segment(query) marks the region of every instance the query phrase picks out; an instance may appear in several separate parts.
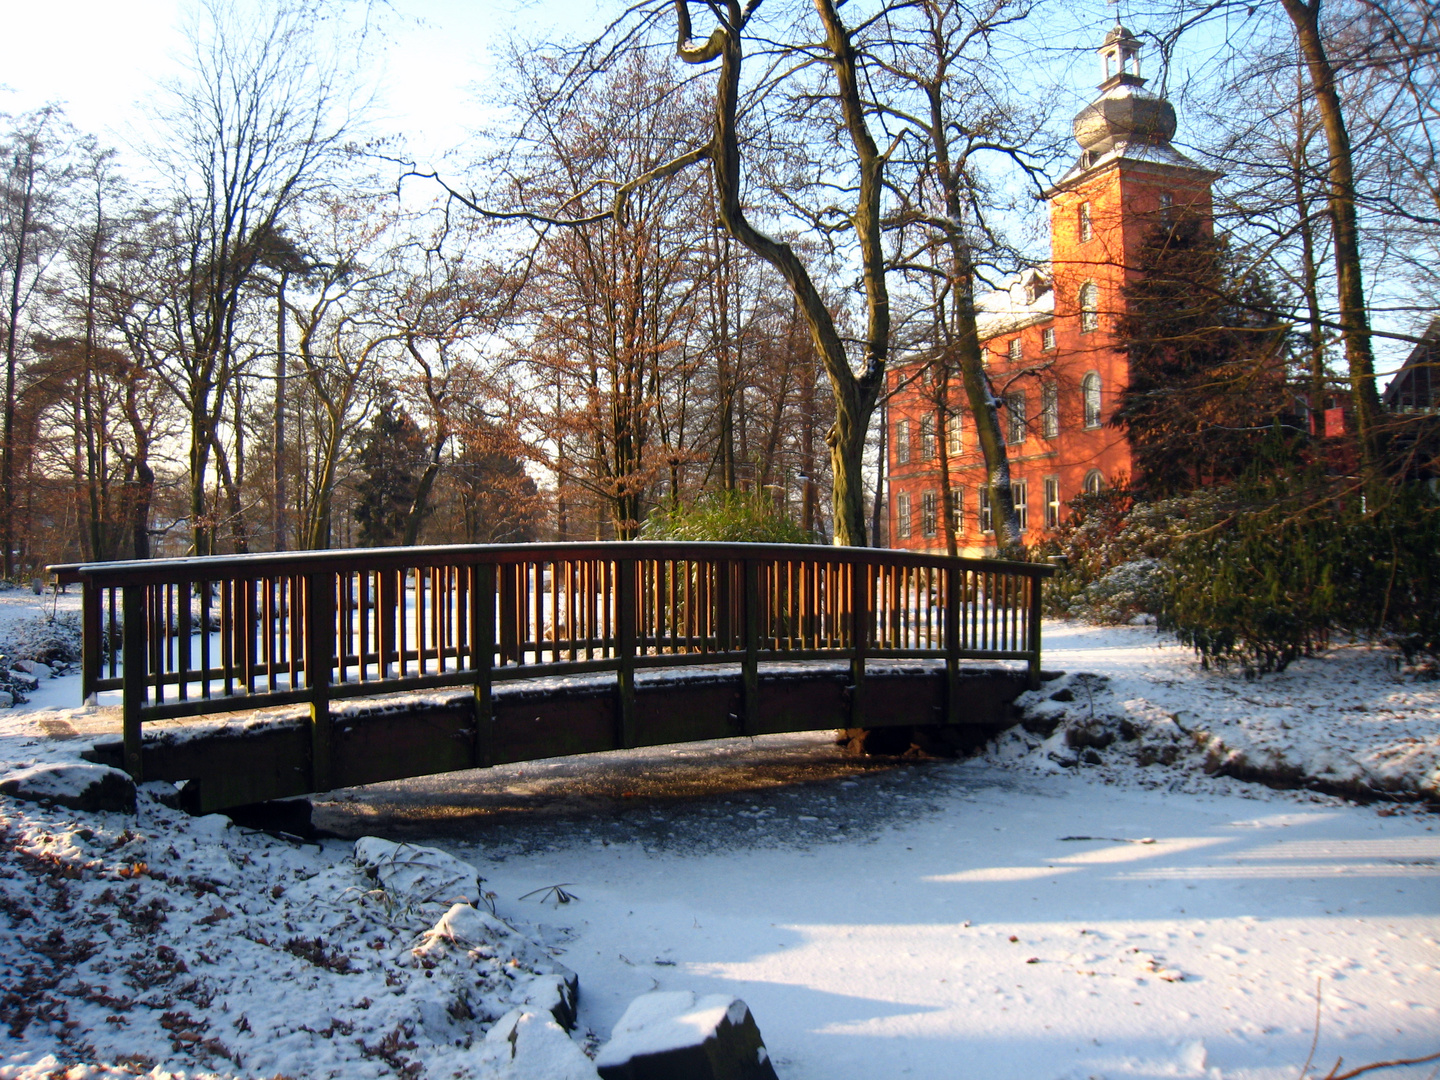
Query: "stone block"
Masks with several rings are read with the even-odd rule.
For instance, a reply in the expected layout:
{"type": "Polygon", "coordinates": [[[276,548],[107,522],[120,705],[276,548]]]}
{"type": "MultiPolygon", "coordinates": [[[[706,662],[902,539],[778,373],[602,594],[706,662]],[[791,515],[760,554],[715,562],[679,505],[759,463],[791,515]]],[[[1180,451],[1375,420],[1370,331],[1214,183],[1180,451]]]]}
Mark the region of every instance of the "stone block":
{"type": "Polygon", "coordinates": [[[649,993],[634,1000],[616,1025],[610,1041],[599,1052],[594,1063],[602,1080],[778,1080],[757,1026],[745,1002],[725,994],[698,997],[691,991],[649,993]]]}
{"type": "Polygon", "coordinates": [[[10,773],[0,780],[0,792],[22,800],[57,805],[81,812],[114,811],[134,814],[136,810],[136,787],[126,772],[108,766],[81,762],[42,764],[10,773]]]}

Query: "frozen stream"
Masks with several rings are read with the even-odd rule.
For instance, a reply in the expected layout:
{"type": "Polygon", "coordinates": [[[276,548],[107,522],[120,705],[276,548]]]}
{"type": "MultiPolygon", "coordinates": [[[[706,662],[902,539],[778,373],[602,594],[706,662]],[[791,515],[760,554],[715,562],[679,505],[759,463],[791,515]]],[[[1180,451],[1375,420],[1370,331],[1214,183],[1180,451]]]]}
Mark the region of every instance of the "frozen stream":
{"type": "MultiPolygon", "coordinates": [[[[1440,1051],[1440,840],[1433,816],[1397,814],[1243,785],[1248,797],[1146,791],[1068,774],[1034,778],[987,763],[867,763],[844,757],[823,738],[806,734],[525,764],[347,792],[317,808],[319,823],[346,836],[370,832],[443,847],[480,865],[503,916],[531,922],[582,977],[582,1024],[604,1037],[632,996],[653,988],[737,993],[751,1003],[783,1078],[839,1080],[882,1076],[1015,1078],[1212,1076],[1295,1078],[1314,1034],[1317,982],[1323,1007],[1318,1060],[1359,1062],[1440,1051]],[[579,898],[567,904],[522,894],[558,884],[579,898]]],[[[1419,1068],[1388,1075],[1429,1076],[1419,1068]]]]}

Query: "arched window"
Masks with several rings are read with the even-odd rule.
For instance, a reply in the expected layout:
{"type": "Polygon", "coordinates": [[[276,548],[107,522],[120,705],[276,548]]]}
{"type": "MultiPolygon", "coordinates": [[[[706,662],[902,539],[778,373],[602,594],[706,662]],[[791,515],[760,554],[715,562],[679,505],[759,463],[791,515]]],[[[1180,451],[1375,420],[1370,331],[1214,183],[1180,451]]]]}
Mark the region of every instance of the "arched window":
{"type": "Polygon", "coordinates": [[[1080,310],[1081,332],[1090,332],[1098,329],[1098,289],[1094,282],[1085,282],[1080,287],[1078,294],[1078,301],[1080,310]]]}
{"type": "Polygon", "coordinates": [[[1084,423],[1085,428],[1097,428],[1101,426],[1101,380],[1099,374],[1092,371],[1084,376],[1081,384],[1083,401],[1084,423]]]}
{"type": "Polygon", "coordinates": [[[1104,484],[1103,474],[1097,469],[1092,469],[1086,475],[1083,482],[1083,490],[1085,494],[1094,495],[1098,494],[1103,490],[1104,484]]]}

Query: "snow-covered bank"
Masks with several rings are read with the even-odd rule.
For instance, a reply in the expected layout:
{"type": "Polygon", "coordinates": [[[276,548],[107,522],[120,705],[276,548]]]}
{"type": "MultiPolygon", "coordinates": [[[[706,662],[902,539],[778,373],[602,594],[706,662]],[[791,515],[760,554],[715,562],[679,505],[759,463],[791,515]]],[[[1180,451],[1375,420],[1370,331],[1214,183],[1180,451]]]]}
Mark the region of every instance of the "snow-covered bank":
{"type": "MultiPolygon", "coordinates": [[[[154,785],[140,792],[137,814],[71,812],[0,801],[0,911],[8,924],[0,942],[0,1078],[39,1078],[71,1063],[109,1066],[117,1074],[334,1077],[504,1075],[484,1034],[507,1013],[532,1014],[530,1039],[570,1048],[572,1060],[589,1070],[581,1051],[551,1018],[573,1022],[571,976],[544,949],[486,912],[475,870],[445,855],[372,839],[351,850],[349,844],[294,844],[237,828],[224,816],[189,817],[156,801],[154,785]]],[[[512,1073],[547,1080],[545,1070],[512,1073]]]]}
{"type": "MultiPolygon", "coordinates": [[[[1003,1080],[1192,1077],[1223,1080],[1292,1080],[1309,1052],[1319,986],[1321,1068],[1440,1051],[1440,822],[1419,803],[1357,806],[1321,792],[1280,790],[1205,771],[1215,744],[1285,754],[1322,774],[1422,792],[1440,731],[1440,685],[1400,678],[1383,653],[1348,649],[1254,682],[1201,671],[1186,652],[1147,628],[1100,629],[1047,624],[1047,667],[1097,675],[1052,683],[1032,700],[1030,726],[969,763],[850,759],[823,735],[776,736],[538,762],[332,793],[317,800],[317,820],[344,837],[302,846],[170,810],[142,792],[138,816],[76,813],[0,798],[0,1079],[109,1076],[100,1064],[161,1077],[517,1076],[494,1042],[553,1039],[527,1058],[549,1080],[589,1068],[572,1054],[602,1043],[636,995],[657,989],[744,998],[782,1079],[972,1075],[1003,1080]],[[369,834],[444,848],[484,876],[482,906],[462,909],[444,934],[431,932],[447,909],[398,905],[352,856],[354,838],[369,834]],[[578,973],[582,990],[574,1039],[553,1028],[537,997],[526,1024],[491,1022],[526,998],[527,977],[555,961],[578,973]],[[1064,732],[1092,721],[1101,719],[1089,744],[1064,732]]],[[[76,757],[113,714],[73,708],[79,678],[48,679],[27,709],[0,710],[0,771],[76,757]]],[[[1385,1074],[1418,1080],[1426,1069],[1385,1074]]]]}
{"type": "Polygon", "coordinates": [[[1172,786],[1174,776],[1133,771],[1136,765],[1168,764],[1184,772],[1193,790],[1216,790],[1201,773],[1313,789],[1363,798],[1418,798],[1440,803],[1440,681],[1420,679],[1401,670],[1393,651],[1348,645],[1294,663],[1285,671],[1250,680],[1198,667],[1190,650],[1148,627],[1097,627],[1059,622],[1045,626],[1047,666],[1066,670],[1070,675],[1020,699],[1027,721],[997,747],[996,757],[1046,771],[1061,767],[1099,767],[1105,779],[1172,786]]]}

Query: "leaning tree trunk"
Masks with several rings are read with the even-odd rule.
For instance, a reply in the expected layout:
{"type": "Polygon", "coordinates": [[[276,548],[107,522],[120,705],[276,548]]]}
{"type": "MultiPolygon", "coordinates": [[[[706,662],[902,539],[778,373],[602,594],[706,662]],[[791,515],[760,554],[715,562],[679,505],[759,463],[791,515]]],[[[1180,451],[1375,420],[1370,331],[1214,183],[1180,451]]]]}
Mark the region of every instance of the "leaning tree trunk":
{"type": "Polygon", "coordinates": [[[1376,385],[1370,329],[1364,295],[1352,151],[1336,83],[1335,71],[1327,55],[1320,27],[1321,0],[1280,0],[1295,29],[1321,120],[1328,148],[1328,206],[1333,225],[1333,250],[1336,266],[1337,297],[1356,421],[1358,447],[1364,472],[1371,481],[1379,478],[1382,453],[1378,428],[1381,405],[1376,385]]]}
{"type": "Polygon", "coordinates": [[[1014,501],[1007,453],[1002,435],[997,401],[984,370],[974,299],[974,265],[970,246],[964,235],[960,177],[951,163],[941,84],[937,81],[927,87],[931,139],[936,157],[936,174],[943,192],[946,218],[943,225],[951,257],[950,277],[954,293],[955,351],[962,383],[986,467],[986,481],[1000,555],[1023,554],[1023,538],[1014,501]]]}
{"type": "Polygon", "coordinates": [[[889,342],[890,316],[880,224],[880,201],[884,160],[866,127],[856,50],[832,0],[817,0],[816,5],[825,29],[827,58],[837,80],[837,96],[859,172],[859,197],[852,221],[860,247],[868,314],[863,368],[859,377],[852,371],[845,343],[806,267],[791,247],[756,229],[746,217],[741,200],[741,162],[737,121],[743,53],[739,34],[753,3],[744,11],[736,0],[713,6],[722,21],[703,44],[693,45],[688,0],[676,0],[679,57],[687,63],[700,64],[720,59],[712,139],[704,154],[709,157],[719,198],[719,220],[729,235],[780,272],[798,303],[834,391],[837,418],[826,436],[832,462],[834,541],[837,545],[862,546],[866,543],[863,471],[863,454],[869,423],[883,385],[889,342]]]}

